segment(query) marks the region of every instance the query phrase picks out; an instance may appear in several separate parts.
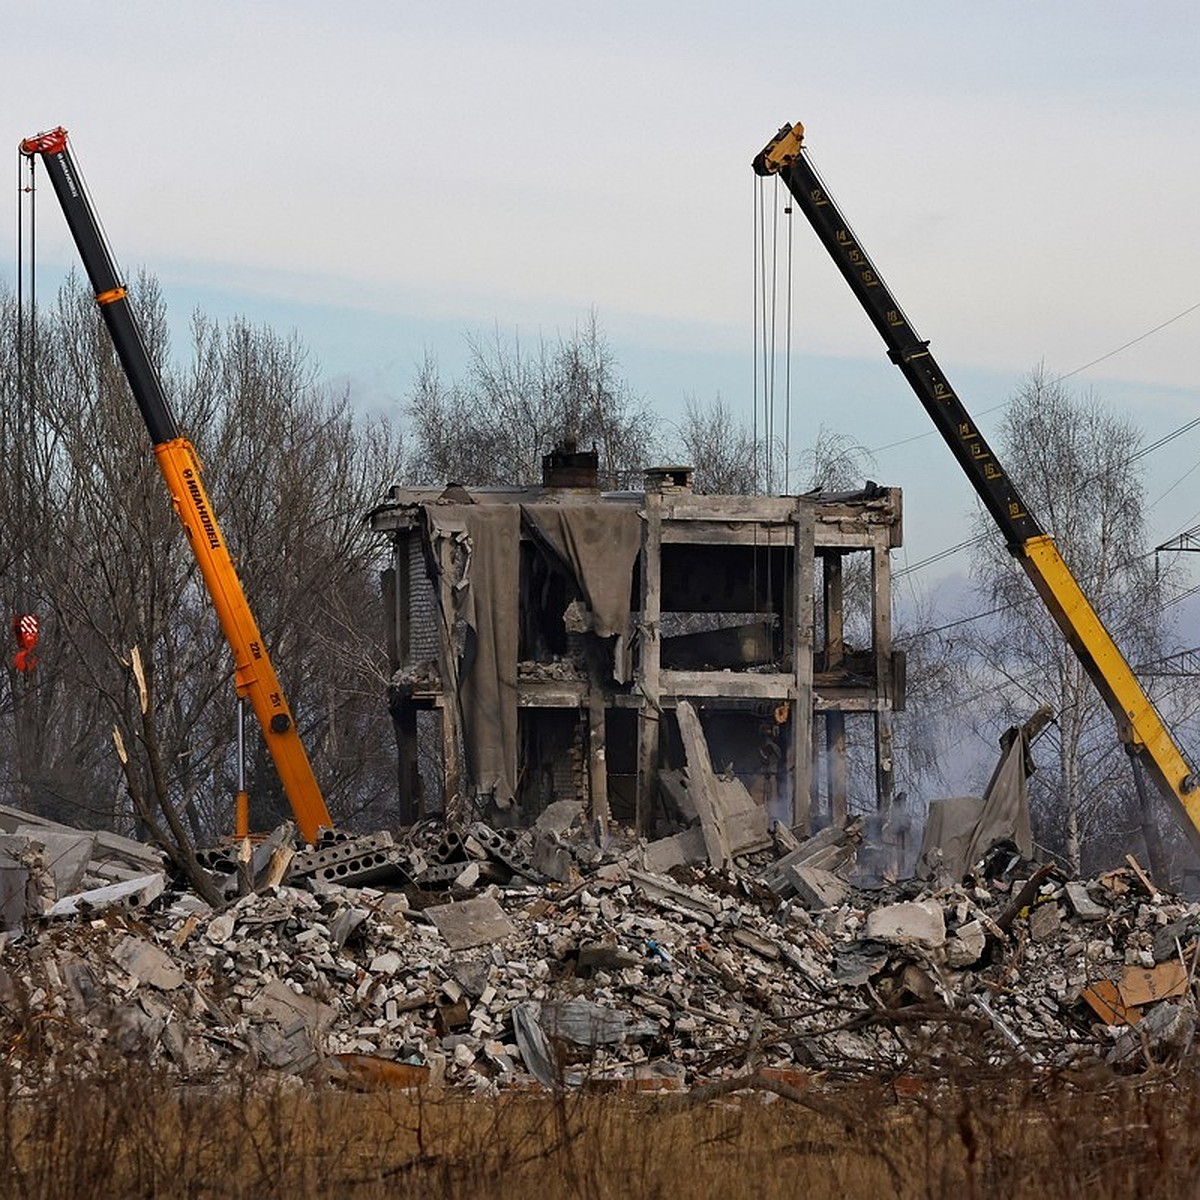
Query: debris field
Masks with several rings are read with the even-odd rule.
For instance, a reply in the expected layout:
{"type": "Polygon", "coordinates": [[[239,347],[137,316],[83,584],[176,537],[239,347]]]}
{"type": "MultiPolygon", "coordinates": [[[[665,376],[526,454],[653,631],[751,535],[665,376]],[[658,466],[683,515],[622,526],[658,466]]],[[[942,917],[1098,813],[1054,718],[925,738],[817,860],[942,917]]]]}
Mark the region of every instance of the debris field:
{"type": "Polygon", "coordinates": [[[82,833],[4,809],[0,839],[0,899],[5,927],[0,992],[16,1072],[36,1049],[62,1069],[85,1068],[113,1050],[162,1062],[184,1079],[204,1079],[236,1061],[287,1074],[323,1073],[355,1083],[442,1084],[474,1090],[583,1084],[638,1090],[687,1088],[756,1068],[794,1075],[931,1070],[950,1045],[985,1062],[1065,1066],[1097,1062],[1132,1071],[1184,1054],[1193,1039],[1200,908],[1159,892],[1135,864],[1081,882],[1002,850],[989,860],[990,877],[938,889],[918,880],[856,887],[861,822],[850,820],[801,842],[778,828],[769,847],[738,856],[721,870],[704,861],[662,866],[656,845],[618,834],[598,848],[578,803],[556,802],[527,831],[419,826],[400,841],[388,834],[332,836],[299,850],[289,824],[255,847],[247,842],[202,856],[228,903],[215,910],[168,874],[154,849],[113,835],[82,833]]]}

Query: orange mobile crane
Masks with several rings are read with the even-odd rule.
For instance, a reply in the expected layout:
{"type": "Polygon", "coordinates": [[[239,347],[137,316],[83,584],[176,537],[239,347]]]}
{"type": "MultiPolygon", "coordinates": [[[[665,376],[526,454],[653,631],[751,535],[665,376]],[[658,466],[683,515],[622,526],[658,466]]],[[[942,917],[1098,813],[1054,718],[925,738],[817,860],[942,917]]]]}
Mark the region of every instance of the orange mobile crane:
{"type": "Polygon", "coordinates": [[[803,125],[784,125],[752,161],[758,175],[776,175],[783,181],[887,346],[889,358],[898,366],[976,491],[1114,717],[1120,737],[1133,762],[1139,794],[1143,788],[1137,767],[1144,766],[1181,820],[1183,830],[1200,853],[1200,781],[1054,544],[1028,507],[936,363],[926,342],[916,333],[808,159],[803,143],[803,125]]]}
{"type": "MultiPolygon", "coordinates": [[[[22,140],[20,153],[42,159],[83,262],[105,322],[153,444],[153,451],[234,657],[236,690],[239,698],[250,700],[302,836],[311,843],[332,823],[292,715],[201,480],[201,468],[192,443],[180,433],[158,375],[149,358],[137,320],[70,151],[66,130],[60,127],[22,140]]],[[[239,792],[237,825],[239,836],[249,831],[244,792],[239,792]]]]}

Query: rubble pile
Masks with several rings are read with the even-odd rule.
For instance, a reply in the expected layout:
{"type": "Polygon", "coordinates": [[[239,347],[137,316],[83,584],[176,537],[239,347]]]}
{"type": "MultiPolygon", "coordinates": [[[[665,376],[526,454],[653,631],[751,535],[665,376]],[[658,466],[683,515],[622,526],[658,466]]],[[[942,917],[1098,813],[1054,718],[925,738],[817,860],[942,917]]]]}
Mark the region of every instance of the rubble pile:
{"type": "Polygon", "coordinates": [[[856,822],[801,841],[779,829],[772,848],[740,855],[721,870],[702,860],[660,868],[661,850],[628,836],[598,848],[578,803],[552,804],[532,830],[418,829],[400,842],[386,834],[333,838],[297,853],[290,830],[206,858],[229,903],[215,910],[162,871],[133,874],[155,858],[144,846],[77,832],[73,873],[60,870],[63,827],[26,825],[0,837],[0,881],[6,926],[0,969],[0,1010],[25,1032],[10,1060],[16,1070],[34,1046],[66,1062],[97,1061],[110,1050],[162,1060],[186,1078],[201,1078],[237,1061],[297,1075],[319,1070],[387,1082],[441,1081],[478,1090],[558,1082],[669,1089],[746,1070],[921,1069],[957,1028],[981,1062],[1019,1058],[1044,1066],[1097,1059],[1130,1070],[1188,1051],[1193,1034],[1200,909],[1158,892],[1134,864],[1084,883],[1002,851],[991,860],[995,877],[937,889],[917,881],[855,887],[856,822]],[[122,851],[131,855],[124,879],[88,878],[122,851]]]}

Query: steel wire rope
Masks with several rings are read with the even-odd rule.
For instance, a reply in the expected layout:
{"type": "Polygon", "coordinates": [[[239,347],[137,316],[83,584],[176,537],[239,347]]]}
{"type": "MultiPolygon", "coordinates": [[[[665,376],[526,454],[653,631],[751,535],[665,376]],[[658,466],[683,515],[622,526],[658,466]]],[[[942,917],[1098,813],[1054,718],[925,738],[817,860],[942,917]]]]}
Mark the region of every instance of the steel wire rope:
{"type": "MultiPolygon", "coordinates": [[[[753,351],[755,384],[752,409],[752,487],[756,493],[759,488],[759,443],[758,428],[760,335],[764,347],[766,338],[765,325],[766,302],[765,289],[766,264],[765,259],[765,221],[763,215],[764,196],[760,181],[756,178],[752,181],[753,195],[753,241],[752,258],[753,280],[753,351]]],[[[755,524],[753,534],[751,564],[751,593],[753,609],[758,610],[758,528],[755,524]]],[[[762,374],[764,411],[767,386],[766,379],[766,365],[764,356],[762,374]]]]}
{"type": "Polygon", "coordinates": [[[28,484],[27,440],[31,432],[32,374],[36,353],[36,211],[35,166],[32,156],[27,159],[29,178],[28,185],[22,180],[26,157],[18,149],[17,164],[17,248],[16,411],[14,456],[16,519],[13,533],[16,564],[16,604],[20,613],[29,612],[32,602],[28,546],[28,505],[32,494],[28,484]],[[25,231],[28,225],[28,286],[25,275],[25,231]],[[29,309],[27,318],[25,308],[27,294],[29,309]]]}
{"type": "MultiPolygon", "coordinates": [[[[16,484],[14,489],[17,513],[21,512],[23,487],[20,457],[23,440],[23,425],[25,377],[24,280],[24,227],[25,213],[23,167],[23,157],[18,149],[16,185],[17,195],[16,218],[16,284],[15,341],[15,393],[16,405],[14,461],[16,484]]],[[[17,591],[21,589],[19,561],[17,591]]],[[[19,594],[16,598],[19,607],[23,599],[19,594]]]]}
{"type": "Polygon", "coordinates": [[[775,453],[775,395],[777,356],[778,310],[778,232],[779,210],[778,198],[779,186],[778,176],[774,176],[775,195],[772,202],[770,306],[770,335],[765,349],[768,355],[769,371],[769,383],[767,389],[767,407],[764,413],[765,441],[764,454],[766,466],[766,490],[768,495],[773,495],[775,491],[774,465],[775,453]]]}
{"type": "Polygon", "coordinates": [[[790,494],[791,462],[790,453],[791,405],[791,349],[793,314],[793,207],[790,202],[783,208],[786,217],[787,243],[785,324],[785,428],[784,451],[784,494],[790,494]]]}
{"type": "MultiPolygon", "coordinates": [[[[766,336],[765,247],[765,219],[763,215],[764,197],[760,179],[754,178],[752,182],[752,210],[753,214],[752,261],[753,362],[754,388],[752,399],[752,488],[756,493],[759,488],[759,438],[758,433],[760,361],[760,339],[763,347],[762,377],[763,385],[763,403],[765,412],[767,384],[765,353],[766,336]]],[[[754,610],[758,609],[758,528],[755,524],[751,549],[751,597],[754,610]]]]}

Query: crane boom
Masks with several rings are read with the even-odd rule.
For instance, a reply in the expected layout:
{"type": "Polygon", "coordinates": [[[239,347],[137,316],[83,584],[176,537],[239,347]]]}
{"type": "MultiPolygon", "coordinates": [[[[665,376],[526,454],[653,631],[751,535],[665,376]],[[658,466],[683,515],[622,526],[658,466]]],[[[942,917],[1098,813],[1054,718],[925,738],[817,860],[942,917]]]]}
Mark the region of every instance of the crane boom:
{"type": "Polygon", "coordinates": [[[758,175],[777,175],[785,184],[887,346],[889,358],[898,366],[984,504],[1114,717],[1121,741],[1149,773],[1174,809],[1194,847],[1200,852],[1200,782],[1124,657],[1061,556],[1051,536],[1044,531],[936,363],[927,343],[916,333],[811,164],[803,144],[803,125],[784,125],[752,162],[758,175]]]}
{"type": "Polygon", "coordinates": [[[19,151],[29,157],[40,156],[61,206],[133,394],[151,438],[154,454],[234,657],[236,693],[251,702],[302,836],[315,842],[321,828],[333,825],[282,689],[204,487],[198,457],[190,441],[181,434],[147,350],[137,320],[70,151],[66,129],[59,128],[22,140],[19,151]]]}

